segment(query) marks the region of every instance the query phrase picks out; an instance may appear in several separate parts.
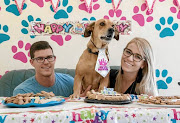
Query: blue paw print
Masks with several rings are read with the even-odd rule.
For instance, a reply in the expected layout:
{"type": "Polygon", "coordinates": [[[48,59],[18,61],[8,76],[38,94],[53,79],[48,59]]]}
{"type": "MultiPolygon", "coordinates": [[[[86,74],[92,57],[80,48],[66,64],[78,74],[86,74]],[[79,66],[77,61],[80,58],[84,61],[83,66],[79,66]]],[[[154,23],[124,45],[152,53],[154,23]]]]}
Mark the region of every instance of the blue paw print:
{"type": "Polygon", "coordinates": [[[173,23],[173,17],[170,16],[167,20],[168,25],[171,25],[171,23],[172,25],[171,28],[167,27],[162,30],[162,31],[161,31],[161,29],[161,25],[165,25],[166,23],[166,21],[164,17],[161,17],[160,20],[160,24],[156,24],[155,26],[156,30],[157,30],[162,32],[158,35],[162,38],[169,36],[174,36],[174,31],[178,29],[178,24],[177,23],[172,24],[172,23],[173,23]]]}
{"type": "MultiPolygon", "coordinates": [[[[162,77],[167,79],[165,81],[163,80],[159,80],[157,81],[157,85],[158,89],[167,89],[168,88],[167,84],[170,84],[172,81],[172,77],[167,77],[168,71],[165,69],[164,69],[161,74],[162,77]]],[[[160,72],[157,68],[156,70],[156,77],[159,78],[160,76],[160,72]]]]}
{"type": "MultiPolygon", "coordinates": [[[[28,34],[29,32],[27,28],[29,27],[29,24],[31,21],[34,21],[34,19],[32,15],[30,15],[28,16],[28,22],[26,20],[22,20],[21,24],[26,28],[22,28],[21,31],[23,34],[28,34]],[[28,23],[29,22],[29,23],[28,23]]],[[[40,18],[38,18],[35,21],[41,21],[41,19],[40,18]]],[[[34,35],[30,35],[31,38],[35,38],[35,36],[34,35]]]]}
{"type": "Polygon", "coordinates": [[[9,35],[5,34],[5,33],[9,32],[7,31],[9,30],[7,25],[4,25],[2,28],[1,25],[0,23],[0,32],[1,32],[1,27],[3,31],[3,32],[4,33],[0,33],[0,44],[1,43],[10,39],[9,35]]]}
{"type": "MultiPolygon", "coordinates": [[[[17,4],[10,4],[10,0],[4,0],[5,5],[9,6],[6,8],[6,11],[12,13],[17,16],[21,15],[20,14],[16,5],[17,4]]],[[[25,8],[26,10],[27,4],[24,3],[23,7],[23,11],[25,8]]],[[[15,3],[14,0],[12,0],[13,2],[14,3],[15,3]]]]}
{"type": "MultiPolygon", "coordinates": [[[[96,18],[95,17],[91,17],[90,20],[91,21],[96,21],[96,18]]],[[[86,18],[83,18],[82,21],[90,21],[86,18]]]]}
{"type": "MultiPolygon", "coordinates": [[[[67,6],[68,4],[68,0],[63,0],[62,3],[63,7],[67,7],[66,10],[62,9],[58,10],[54,16],[55,19],[59,19],[63,18],[67,19],[65,18],[69,18],[68,12],[69,13],[71,13],[73,9],[73,7],[71,6],[67,6]]],[[[50,7],[51,11],[53,11],[54,13],[52,6],[50,7]]],[[[60,7],[60,4],[59,5],[60,7]]]]}
{"type": "Polygon", "coordinates": [[[104,0],[108,3],[112,3],[112,0],[104,0]]]}

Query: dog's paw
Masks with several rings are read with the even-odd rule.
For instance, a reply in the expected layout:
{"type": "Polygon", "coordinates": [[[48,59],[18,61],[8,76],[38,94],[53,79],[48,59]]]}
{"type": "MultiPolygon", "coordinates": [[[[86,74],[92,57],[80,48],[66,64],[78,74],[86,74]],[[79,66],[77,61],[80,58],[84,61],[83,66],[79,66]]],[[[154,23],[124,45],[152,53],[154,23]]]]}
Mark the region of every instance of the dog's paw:
{"type": "Polygon", "coordinates": [[[76,98],[80,98],[80,95],[78,94],[72,93],[74,94],[70,95],[71,100],[72,99],[76,98]]]}

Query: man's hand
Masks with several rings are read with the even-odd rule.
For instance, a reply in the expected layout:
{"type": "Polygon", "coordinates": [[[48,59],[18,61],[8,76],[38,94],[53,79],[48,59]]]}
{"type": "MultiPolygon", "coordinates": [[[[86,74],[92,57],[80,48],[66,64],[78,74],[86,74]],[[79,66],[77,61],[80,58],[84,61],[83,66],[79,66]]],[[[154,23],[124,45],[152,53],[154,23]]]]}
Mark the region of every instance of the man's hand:
{"type": "Polygon", "coordinates": [[[81,92],[80,97],[85,97],[87,92],[91,90],[92,85],[89,85],[85,91],[83,92],[81,87],[81,92]]]}

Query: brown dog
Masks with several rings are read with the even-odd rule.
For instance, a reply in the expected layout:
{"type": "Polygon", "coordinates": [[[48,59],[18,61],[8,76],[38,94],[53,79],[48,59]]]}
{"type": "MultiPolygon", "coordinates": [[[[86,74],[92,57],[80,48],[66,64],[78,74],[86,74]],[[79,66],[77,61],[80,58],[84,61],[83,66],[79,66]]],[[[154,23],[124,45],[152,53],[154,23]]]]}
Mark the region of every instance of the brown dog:
{"type": "MultiPolygon", "coordinates": [[[[80,92],[86,90],[89,85],[92,85],[91,89],[97,90],[99,91],[104,89],[104,87],[108,87],[109,83],[109,72],[106,77],[102,77],[100,74],[95,71],[95,67],[98,55],[98,49],[101,48],[105,48],[106,50],[106,56],[108,52],[108,45],[113,37],[117,40],[119,40],[119,33],[116,29],[115,31],[115,25],[109,20],[105,19],[101,19],[97,21],[92,23],[87,26],[84,33],[84,37],[89,37],[91,34],[91,36],[90,40],[87,45],[87,49],[85,49],[79,60],[79,61],[76,67],[74,82],[74,88],[73,86],[74,93],[69,97],[74,98],[79,98],[80,94],[80,92]]],[[[108,56],[107,57],[109,60],[108,56]]]]}

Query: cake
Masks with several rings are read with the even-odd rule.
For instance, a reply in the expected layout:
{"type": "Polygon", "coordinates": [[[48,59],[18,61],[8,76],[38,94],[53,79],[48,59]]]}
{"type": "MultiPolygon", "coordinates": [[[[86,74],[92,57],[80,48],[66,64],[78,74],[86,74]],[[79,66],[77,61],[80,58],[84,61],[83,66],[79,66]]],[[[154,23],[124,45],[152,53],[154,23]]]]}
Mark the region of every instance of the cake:
{"type": "Polygon", "coordinates": [[[112,89],[114,88],[103,88],[105,89],[100,91],[102,92],[95,92],[94,90],[88,91],[86,95],[88,99],[96,100],[100,100],[115,101],[129,101],[131,100],[131,96],[128,94],[123,94],[117,93],[117,92],[112,89]]]}

